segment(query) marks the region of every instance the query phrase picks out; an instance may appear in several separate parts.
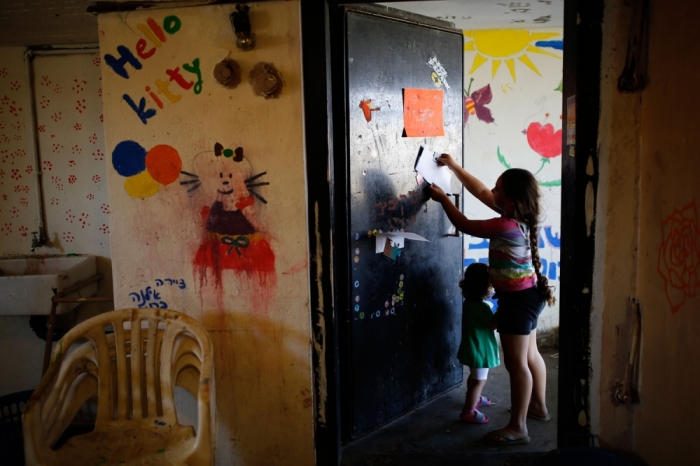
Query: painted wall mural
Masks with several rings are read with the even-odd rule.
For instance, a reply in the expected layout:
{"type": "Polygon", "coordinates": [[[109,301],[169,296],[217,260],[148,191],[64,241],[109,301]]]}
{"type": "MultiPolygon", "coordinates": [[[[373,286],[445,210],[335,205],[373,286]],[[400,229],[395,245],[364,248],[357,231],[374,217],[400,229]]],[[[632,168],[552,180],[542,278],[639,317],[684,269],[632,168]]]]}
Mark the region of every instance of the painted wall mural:
{"type": "Polygon", "coordinates": [[[690,204],[679,210],[675,209],[664,221],[662,225],[663,233],[663,241],[659,248],[659,253],[657,269],[664,283],[665,294],[672,313],[678,312],[688,299],[697,296],[698,289],[700,289],[700,228],[695,199],[690,204]]]}
{"type": "MultiPolygon", "coordinates": [[[[226,148],[216,141],[212,150],[202,152],[193,157],[190,171],[182,169],[183,164],[178,151],[169,145],[159,144],[147,151],[141,144],[131,140],[119,142],[112,153],[112,165],[119,175],[125,177],[124,188],[131,198],[146,198],[155,195],[161,186],[167,186],[180,178],[180,186],[198,202],[205,202],[196,221],[203,226],[204,232],[202,241],[193,259],[200,286],[205,286],[211,277],[216,288],[222,289],[222,271],[233,270],[238,278],[250,280],[254,285],[254,296],[261,297],[272,292],[276,283],[275,264],[275,255],[256,217],[255,204],[268,204],[260,190],[271,183],[264,180],[267,171],[255,172],[242,147],[226,148]]],[[[149,300],[145,298],[151,296],[143,292],[129,294],[140,307],[149,300]]]]}
{"type": "Polygon", "coordinates": [[[491,101],[493,97],[490,84],[476,90],[470,94],[471,87],[474,80],[474,78],[470,78],[469,88],[464,93],[464,108],[463,123],[466,127],[470,115],[474,115],[478,119],[486,123],[494,123],[494,119],[491,113],[491,110],[486,107],[491,101]]]}
{"type": "Polygon", "coordinates": [[[213,151],[206,151],[196,156],[193,162],[193,173],[183,172],[185,179],[179,183],[191,193],[201,190],[207,204],[201,209],[201,219],[207,233],[198,249],[193,262],[198,269],[200,284],[205,283],[210,273],[213,277],[218,288],[222,287],[222,270],[233,270],[240,280],[245,277],[254,281],[257,294],[264,288],[268,294],[276,283],[275,264],[275,255],[256,216],[256,203],[267,204],[267,200],[258,191],[270,183],[263,180],[267,172],[256,172],[242,147],[228,148],[217,142],[213,151]]]}
{"type": "MultiPolygon", "coordinates": [[[[544,217],[541,224],[539,246],[543,273],[555,288],[559,288],[560,240],[559,236],[562,139],[562,69],[561,52],[563,48],[562,29],[510,29],[506,30],[464,31],[464,61],[465,65],[464,92],[464,166],[488,186],[492,186],[503,171],[510,168],[523,168],[532,172],[538,181],[543,195],[544,217]]],[[[464,266],[474,262],[488,262],[488,240],[466,236],[464,246],[464,266]]],[[[494,213],[481,205],[470,196],[466,196],[464,210],[467,215],[476,218],[492,218],[494,213]]],[[[545,309],[540,322],[541,329],[558,326],[558,305],[545,309]]]]}
{"type": "MultiPolygon", "coordinates": [[[[155,108],[147,107],[154,104],[160,109],[164,108],[164,100],[169,105],[174,104],[181,100],[183,96],[182,91],[190,91],[194,94],[201,94],[203,83],[199,57],[195,58],[189,63],[172,65],[163,72],[168,78],[155,79],[153,83],[155,87],[152,90],[150,82],[144,86],[144,90],[152,102],[147,102],[146,97],[136,97],[138,104],[127,92],[121,96],[144,125],[159,112],[155,108]],[[177,86],[170,87],[173,81],[177,86]],[[185,74],[180,69],[181,65],[185,74]],[[159,95],[163,96],[162,100],[159,95]]],[[[129,47],[122,45],[117,45],[115,53],[108,53],[104,55],[105,64],[121,77],[128,80],[134,72],[142,70],[144,62],[152,57],[160,48],[165,46],[169,37],[179,32],[182,27],[182,22],[178,16],[170,15],[164,17],[159,23],[151,17],[147,18],[144,24],[139,22],[136,26],[143,36],[137,40],[133,47],[136,51],[137,58],[129,47]]]]}
{"type": "Polygon", "coordinates": [[[228,4],[108,13],[97,16],[104,83],[105,134],[108,151],[108,177],[113,216],[112,237],[115,307],[166,305],[200,320],[212,337],[215,357],[218,431],[217,464],[268,464],[313,464],[313,406],[308,402],[311,379],[309,300],[308,249],[302,109],[301,43],[298,1],[251,3],[249,14],[257,44],[251,51],[239,51],[230,18],[237,6],[228,4]],[[240,67],[240,85],[216,81],[235,63],[240,67]],[[268,86],[267,74],[273,76],[276,86],[268,86]]]}
{"type": "Polygon", "coordinates": [[[166,186],[178,179],[182,165],[178,151],[169,145],[161,144],[155,146],[148,151],[135,141],[128,140],[118,143],[112,153],[112,165],[119,175],[125,177],[124,188],[131,197],[142,198],[149,197],[157,193],[161,185],[166,186]]]}
{"type": "Polygon", "coordinates": [[[505,63],[514,83],[517,79],[515,63],[516,59],[538,75],[543,75],[527,53],[546,55],[560,60],[562,57],[544,49],[552,47],[552,43],[544,40],[562,35],[558,32],[536,32],[523,29],[504,29],[502,30],[486,30],[464,31],[465,39],[464,51],[469,52],[475,52],[471,67],[467,74],[471,75],[475,72],[490,59],[492,64],[491,77],[495,78],[501,65],[505,63]]]}

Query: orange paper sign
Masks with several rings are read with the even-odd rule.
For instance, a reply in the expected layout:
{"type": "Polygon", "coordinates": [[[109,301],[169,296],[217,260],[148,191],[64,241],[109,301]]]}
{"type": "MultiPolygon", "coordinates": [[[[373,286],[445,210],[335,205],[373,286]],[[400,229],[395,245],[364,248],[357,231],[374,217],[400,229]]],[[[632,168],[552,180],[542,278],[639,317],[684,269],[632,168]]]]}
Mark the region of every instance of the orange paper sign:
{"type": "Polygon", "coordinates": [[[432,90],[404,88],[404,126],[407,137],[429,137],[444,136],[443,119],[443,90],[432,90]]]}

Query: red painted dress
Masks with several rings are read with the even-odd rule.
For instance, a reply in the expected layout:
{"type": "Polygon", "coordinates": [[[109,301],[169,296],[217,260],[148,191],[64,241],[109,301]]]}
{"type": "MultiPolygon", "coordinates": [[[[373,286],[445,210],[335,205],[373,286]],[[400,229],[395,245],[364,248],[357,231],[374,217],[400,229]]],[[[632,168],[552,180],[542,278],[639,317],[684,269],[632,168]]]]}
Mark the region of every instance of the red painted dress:
{"type": "Polygon", "coordinates": [[[210,268],[214,271],[218,286],[221,281],[221,271],[227,269],[258,276],[262,285],[274,276],[275,266],[275,255],[262,233],[256,232],[255,228],[245,216],[242,209],[253,204],[254,198],[251,196],[236,204],[237,210],[225,210],[222,202],[217,201],[210,207],[205,207],[202,211],[202,215],[205,219],[207,235],[204,241],[200,246],[195,256],[194,264],[199,267],[210,268]]]}

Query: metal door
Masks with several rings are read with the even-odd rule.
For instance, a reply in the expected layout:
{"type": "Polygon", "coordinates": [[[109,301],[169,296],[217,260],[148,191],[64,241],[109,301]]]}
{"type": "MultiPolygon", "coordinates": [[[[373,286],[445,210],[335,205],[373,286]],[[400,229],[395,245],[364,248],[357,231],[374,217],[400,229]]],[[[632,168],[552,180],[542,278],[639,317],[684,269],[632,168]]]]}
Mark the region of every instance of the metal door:
{"type": "MultiPolygon", "coordinates": [[[[338,256],[347,261],[347,270],[337,276],[347,278],[347,282],[336,285],[347,308],[340,311],[341,330],[340,375],[344,438],[357,438],[462,382],[462,368],[456,357],[461,325],[461,294],[457,285],[461,275],[462,242],[460,237],[447,235],[451,226],[441,206],[425,198],[413,165],[421,145],[462,160],[462,35],[460,31],[422,23],[413,17],[394,18],[376,11],[345,10],[346,155],[343,164],[345,187],[336,175],[336,193],[344,198],[345,217],[347,222],[347,241],[340,241],[338,256]],[[406,88],[442,92],[442,136],[412,137],[405,132],[404,95],[406,88]],[[425,242],[406,239],[399,255],[392,258],[391,246],[376,253],[377,233],[393,231],[413,232],[429,240],[425,242]]],[[[461,192],[459,181],[452,179],[453,193],[461,192]]]]}

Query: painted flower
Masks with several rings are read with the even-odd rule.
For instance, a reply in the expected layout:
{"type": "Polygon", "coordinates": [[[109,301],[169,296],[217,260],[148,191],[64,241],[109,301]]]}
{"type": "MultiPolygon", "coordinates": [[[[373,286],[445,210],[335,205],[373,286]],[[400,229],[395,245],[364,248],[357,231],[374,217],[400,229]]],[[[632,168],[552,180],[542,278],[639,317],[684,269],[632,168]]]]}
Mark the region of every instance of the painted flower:
{"type": "Polygon", "coordinates": [[[549,123],[543,125],[537,122],[533,122],[527,128],[526,133],[528,142],[531,148],[542,157],[547,159],[559,156],[562,152],[562,129],[555,131],[553,125],[549,123]]]}
{"type": "Polygon", "coordinates": [[[700,266],[700,233],[695,202],[693,202],[681,210],[676,210],[663,222],[663,242],[660,247],[657,269],[664,282],[666,296],[673,313],[677,312],[685,302],[687,298],[696,296],[700,281],[698,270],[700,266]]]}

